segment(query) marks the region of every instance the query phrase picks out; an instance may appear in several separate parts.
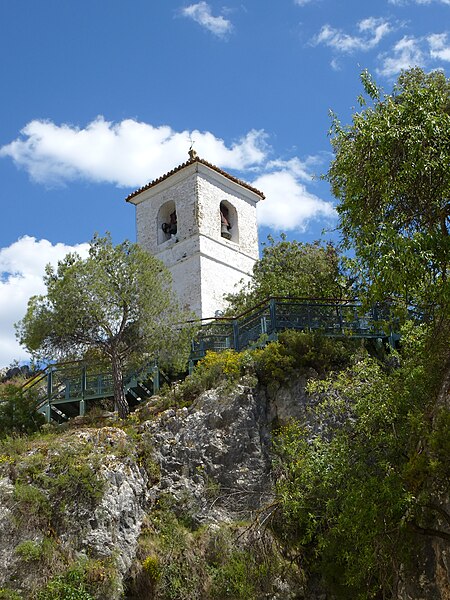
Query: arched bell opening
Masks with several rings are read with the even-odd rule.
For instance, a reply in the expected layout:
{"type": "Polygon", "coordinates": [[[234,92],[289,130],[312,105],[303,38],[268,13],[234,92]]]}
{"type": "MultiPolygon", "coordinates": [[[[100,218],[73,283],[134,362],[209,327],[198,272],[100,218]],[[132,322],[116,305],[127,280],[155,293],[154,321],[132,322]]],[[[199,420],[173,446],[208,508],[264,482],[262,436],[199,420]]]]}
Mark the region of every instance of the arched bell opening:
{"type": "Polygon", "coordinates": [[[158,244],[161,244],[175,236],[176,236],[178,230],[176,206],[174,201],[168,201],[159,208],[157,220],[158,240],[158,244]]]}
{"type": "Polygon", "coordinates": [[[221,237],[230,241],[237,243],[239,242],[238,219],[237,211],[233,205],[226,201],[222,201],[220,204],[220,215],[221,237]]]}

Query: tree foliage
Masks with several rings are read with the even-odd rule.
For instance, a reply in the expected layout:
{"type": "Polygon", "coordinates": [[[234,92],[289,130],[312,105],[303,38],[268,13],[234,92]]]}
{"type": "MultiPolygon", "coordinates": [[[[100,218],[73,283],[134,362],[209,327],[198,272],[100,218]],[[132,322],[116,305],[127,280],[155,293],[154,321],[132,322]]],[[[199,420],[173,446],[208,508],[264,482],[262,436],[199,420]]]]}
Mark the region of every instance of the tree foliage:
{"type": "Polygon", "coordinates": [[[160,361],[181,360],[187,358],[189,334],[179,325],[183,318],[182,312],[172,296],[170,275],[161,263],[138,246],[126,241],[114,247],[109,236],[103,238],[95,236],[90,244],[89,255],[85,260],[75,253],[68,254],[58,265],[57,270],[48,264],[44,280],[47,290],[46,296],[35,296],[30,299],[25,317],[17,326],[18,339],[33,355],[45,360],[81,358],[89,351],[95,351],[110,362],[113,374],[115,399],[121,417],[127,416],[128,407],[123,391],[123,367],[130,362],[141,363],[157,357],[160,361]]]}
{"type": "Polygon", "coordinates": [[[425,73],[417,67],[401,74],[392,93],[383,95],[366,71],[362,76],[363,83],[370,100],[368,105],[361,98],[362,110],[354,114],[352,124],[344,127],[335,116],[332,125],[332,140],[335,156],[326,178],[330,181],[333,192],[339,201],[340,228],[347,248],[354,248],[365,280],[369,301],[395,299],[404,307],[411,302],[428,305],[434,302],[444,305],[448,303],[449,295],[448,273],[450,258],[449,220],[450,210],[450,82],[442,72],[425,73]]]}
{"type": "Polygon", "coordinates": [[[0,383],[0,437],[15,434],[28,434],[37,430],[44,421],[43,417],[36,412],[36,394],[30,391],[27,391],[22,387],[26,380],[20,379],[0,383]]]}
{"type": "Polygon", "coordinates": [[[449,299],[450,137],[450,82],[441,71],[427,74],[416,68],[401,74],[392,94],[383,95],[367,72],[361,76],[369,100],[346,128],[334,117],[331,140],[336,154],[327,176],[339,201],[340,226],[345,247],[354,251],[363,284],[357,295],[368,304],[388,300],[404,312],[413,303],[423,312],[433,306],[434,318],[428,325],[406,320],[402,333],[400,350],[381,361],[360,351],[353,365],[320,381],[311,382],[309,389],[321,400],[316,431],[297,422],[282,430],[277,441],[279,478],[277,488],[281,513],[274,527],[305,569],[319,574],[336,597],[362,599],[395,597],[395,582],[400,566],[407,571],[409,553],[420,546],[419,537],[450,542],[450,517],[447,506],[450,457],[450,416],[447,397],[450,371],[448,303],[449,299]]]}
{"type": "Polygon", "coordinates": [[[269,235],[268,242],[264,245],[261,259],[255,263],[252,278],[249,284],[236,294],[231,294],[226,298],[230,302],[231,312],[235,313],[244,311],[272,296],[288,296],[302,298],[339,298],[349,294],[349,287],[348,280],[344,277],[342,261],[336,248],[331,244],[323,245],[319,242],[309,243],[295,241],[287,241],[286,236],[282,235],[281,240],[277,242],[269,235]]]}
{"type": "Polygon", "coordinates": [[[447,407],[437,403],[448,358],[448,350],[430,348],[427,328],[409,325],[403,336],[404,349],[396,358],[400,365],[393,369],[361,354],[354,365],[324,380],[310,384],[310,391],[320,394],[319,425],[316,433],[298,423],[286,427],[277,439],[279,477],[277,486],[281,512],[277,525],[278,534],[296,553],[301,566],[322,575],[328,588],[339,597],[361,599],[394,597],[393,590],[400,564],[406,565],[409,551],[417,546],[417,535],[450,541],[450,517],[445,510],[445,499],[450,473],[450,415],[447,407]]]}

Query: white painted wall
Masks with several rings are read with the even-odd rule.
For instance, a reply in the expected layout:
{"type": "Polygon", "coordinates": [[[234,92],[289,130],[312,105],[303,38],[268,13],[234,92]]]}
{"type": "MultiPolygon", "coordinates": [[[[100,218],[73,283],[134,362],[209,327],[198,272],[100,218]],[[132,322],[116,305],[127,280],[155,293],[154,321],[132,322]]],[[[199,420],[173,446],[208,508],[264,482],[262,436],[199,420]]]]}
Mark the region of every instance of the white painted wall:
{"type": "Polygon", "coordinates": [[[201,318],[213,317],[216,311],[225,309],[224,294],[235,291],[241,280],[248,281],[255,261],[259,256],[256,214],[256,204],[259,199],[258,195],[201,163],[195,162],[182,169],[156,185],[136,196],[131,200],[136,206],[137,241],[144,248],[162,261],[172,274],[174,290],[184,307],[188,308],[201,318]],[[157,219],[160,208],[168,202],[174,202],[177,214],[177,235],[161,243],[160,224],[157,219]],[[228,240],[221,236],[220,204],[223,200],[233,206],[237,211],[238,223],[232,223],[233,227],[238,227],[238,243],[228,240]]]}

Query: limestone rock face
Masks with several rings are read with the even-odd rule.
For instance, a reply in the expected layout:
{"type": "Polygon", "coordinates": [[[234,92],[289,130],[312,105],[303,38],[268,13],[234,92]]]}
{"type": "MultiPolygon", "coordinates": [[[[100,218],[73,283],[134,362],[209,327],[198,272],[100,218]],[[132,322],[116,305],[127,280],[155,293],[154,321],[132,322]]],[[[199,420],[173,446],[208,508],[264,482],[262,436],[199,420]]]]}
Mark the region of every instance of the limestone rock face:
{"type": "MultiPolygon", "coordinates": [[[[63,453],[83,445],[92,445],[93,451],[85,461],[92,461],[92,469],[104,483],[103,496],[94,508],[82,498],[70,497],[61,499],[68,507],[66,511],[55,506],[58,517],[50,518],[48,526],[30,501],[30,517],[16,512],[17,500],[14,496],[15,470],[21,468],[19,464],[0,480],[0,587],[13,587],[20,590],[30,590],[45,582],[48,576],[37,560],[28,560],[25,566],[18,550],[20,544],[32,542],[39,545],[49,532],[59,553],[68,557],[113,558],[116,564],[119,577],[115,592],[118,599],[122,591],[121,580],[130,567],[135,555],[136,546],[148,501],[148,479],[144,470],[140,468],[133,453],[125,453],[124,449],[129,441],[125,432],[112,426],[99,429],[89,429],[72,432],[54,453],[63,453]]],[[[30,479],[33,489],[39,490],[39,485],[30,479]]],[[[23,459],[27,461],[33,453],[32,449],[23,459]]],[[[61,560],[61,571],[65,566],[61,560]]]]}
{"type": "Polygon", "coordinates": [[[186,501],[191,512],[201,522],[210,522],[228,520],[258,507],[270,493],[269,433],[265,405],[260,403],[251,388],[239,384],[232,392],[213,390],[203,393],[191,408],[164,411],[157,420],[147,422],[144,426],[146,434],[150,436],[161,473],[160,483],[152,490],[152,494],[170,493],[182,504],[186,501]]]}
{"type": "MultiPolygon", "coordinates": [[[[139,543],[146,517],[163,498],[171,498],[174,513],[189,515],[196,525],[205,525],[218,532],[221,525],[247,519],[272,500],[272,477],[270,453],[270,430],[274,426],[298,417],[315,432],[319,426],[311,409],[313,400],[306,396],[304,379],[293,383],[291,389],[258,390],[242,384],[232,389],[220,388],[205,392],[189,407],[164,410],[129,433],[118,427],[84,428],[62,432],[54,447],[33,446],[15,460],[0,456],[0,587],[19,591],[26,598],[31,597],[31,591],[65,568],[67,563],[62,559],[46,571],[38,561],[25,562],[17,549],[25,542],[40,543],[50,534],[61,556],[72,560],[82,557],[114,560],[117,572],[117,585],[107,593],[108,600],[119,600],[123,591],[123,584],[136,562],[139,543]],[[103,483],[100,497],[91,503],[71,492],[57,498],[49,525],[42,526],[41,515],[30,506],[18,516],[17,481],[22,468],[22,480],[39,489],[40,475],[53,477],[52,462],[67,453],[77,456],[81,456],[77,468],[86,463],[103,483]],[[155,477],[151,477],[143,465],[143,448],[154,465],[155,477]],[[28,479],[23,477],[24,464],[35,465],[39,454],[41,474],[34,466],[28,479]]],[[[416,580],[399,580],[398,600],[450,600],[448,584],[449,556],[442,543],[432,542],[425,554],[418,552],[416,580]]],[[[280,581],[278,594],[269,598],[305,600],[330,600],[315,583],[305,594],[296,586],[280,581]]],[[[49,488],[41,487],[43,496],[50,503],[49,488]]]]}
{"type": "MultiPolygon", "coordinates": [[[[81,542],[80,547],[88,553],[101,557],[116,556],[119,573],[123,576],[129,569],[134,558],[136,545],[139,535],[148,499],[148,479],[143,469],[139,467],[133,455],[126,457],[119,457],[112,452],[125,443],[127,436],[121,429],[103,428],[96,435],[91,432],[81,432],[80,434],[96,444],[100,443],[110,446],[111,452],[106,454],[102,464],[100,472],[106,483],[106,491],[100,503],[89,517],[82,530],[81,542]]],[[[70,531],[68,541],[70,545],[70,531]]]]}

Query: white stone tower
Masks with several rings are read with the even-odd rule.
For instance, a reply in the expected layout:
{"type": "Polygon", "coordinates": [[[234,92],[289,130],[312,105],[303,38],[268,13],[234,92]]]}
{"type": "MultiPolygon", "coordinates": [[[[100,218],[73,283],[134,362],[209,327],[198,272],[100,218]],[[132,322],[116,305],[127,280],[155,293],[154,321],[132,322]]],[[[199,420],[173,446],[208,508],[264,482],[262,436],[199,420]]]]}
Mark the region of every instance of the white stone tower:
{"type": "Polygon", "coordinates": [[[265,196],[256,189],[200,158],[191,149],[190,160],[129,195],[126,200],[136,206],[137,242],[150,253],[162,261],[172,274],[174,290],[184,307],[191,310],[200,318],[212,317],[225,308],[224,294],[235,291],[241,280],[248,281],[254,264],[259,255],[256,213],[256,203],[265,196]]]}

